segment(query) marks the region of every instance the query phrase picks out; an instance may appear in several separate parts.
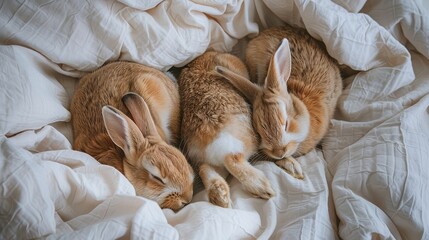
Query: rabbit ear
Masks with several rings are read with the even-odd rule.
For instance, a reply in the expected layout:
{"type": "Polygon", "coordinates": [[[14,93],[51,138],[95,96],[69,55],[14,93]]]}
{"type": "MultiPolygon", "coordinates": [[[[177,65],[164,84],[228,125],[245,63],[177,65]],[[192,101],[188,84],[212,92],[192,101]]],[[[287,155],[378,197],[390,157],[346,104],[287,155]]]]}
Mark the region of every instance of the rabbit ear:
{"type": "Polygon", "coordinates": [[[238,74],[237,74],[229,69],[221,66],[215,66],[215,71],[222,77],[226,79],[238,90],[251,102],[254,102],[255,99],[258,94],[261,90],[260,87],[253,83],[249,80],[242,76],[238,74]]]}
{"type": "Polygon", "coordinates": [[[135,93],[131,92],[126,94],[122,98],[123,103],[124,103],[130,112],[133,118],[135,123],[140,130],[144,137],[151,136],[161,138],[154,123],[152,116],[148,107],[145,101],[141,96],[135,93]]]}
{"type": "Polygon", "coordinates": [[[133,159],[138,143],[143,141],[143,135],[139,131],[137,127],[131,119],[117,109],[111,106],[104,106],[102,109],[102,113],[105,126],[108,133],[113,142],[125,152],[127,159],[133,159]]]}
{"type": "Polygon", "coordinates": [[[291,54],[288,39],[283,39],[280,45],[272,57],[270,63],[265,84],[265,88],[272,88],[278,90],[285,86],[286,89],[286,83],[290,76],[291,70],[291,54]]]}

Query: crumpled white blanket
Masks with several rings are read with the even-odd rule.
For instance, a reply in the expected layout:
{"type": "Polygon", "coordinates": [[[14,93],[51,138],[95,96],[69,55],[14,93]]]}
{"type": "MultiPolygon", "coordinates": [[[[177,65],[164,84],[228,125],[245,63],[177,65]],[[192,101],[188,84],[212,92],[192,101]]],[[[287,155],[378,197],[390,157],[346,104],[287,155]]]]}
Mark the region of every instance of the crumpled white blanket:
{"type": "Polygon", "coordinates": [[[429,210],[423,207],[429,200],[428,182],[429,154],[429,5],[421,1],[356,1],[260,0],[187,1],[183,0],[117,1],[3,1],[0,8],[0,238],[97,239],[130,238],[135,239],[429,239],[429,210]],[[204,191],[199,192],[188,206],[176,213],[167,209],[162,210],[152,201],[136,196],[132,185],[115,169],[100,164],[87,154],[71,150],[70,114],[68,108],[78,77],[97,68],[108,61],[129,60],[166,70],[173,66],[182,66],[206,50],[231,51],[241,54],[247,39],[256,35],[260,30],[285,22],[305,27],[312,36],[324,42],[329,53],[340,62],[360,72],[345,79],[345,89],[339,101],[336,116],[320,150],[315,150],[300,158],[305,174],[305,181],[295,180],[272,163],[260,162],[256,164],[269,178],[278,195],[268,201],[254,198],[244,192],[237,180],[231,179],[232,209],[223,209],[209,204],[204,191]]]}

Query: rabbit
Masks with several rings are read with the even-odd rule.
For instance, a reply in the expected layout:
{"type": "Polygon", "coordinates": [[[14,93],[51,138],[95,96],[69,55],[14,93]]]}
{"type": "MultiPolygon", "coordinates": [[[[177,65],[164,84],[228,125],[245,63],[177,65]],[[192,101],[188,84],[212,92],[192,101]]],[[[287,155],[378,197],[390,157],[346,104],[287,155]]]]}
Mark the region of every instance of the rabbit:
{"type": "Polygon", "coordinates": [[[163,73],[157,70],[140,64],[128,62],[115,62],[110,63],[91,73],[81,78],[72,99],[70,110],[72,115],[72,123],[74,138],[73,148],[87,153],[103,164],[109,165],[120,171],[133,184],[137,195],[156,201],[163,208],[169,208],[176,211],[180,209],[191,201],[193,194],[194,171],[181,151],[173,146],[178,144],[180,129],[180,102],[177,84],[163,73]]]}
{"type": "Polygon", "coordinates": [[[305,30],[286,25],[287,26],[270,28],[263,31],[256,37],[249,41],[245,55],[245,61],[249,69],[251,80],[221,67],[217,67],[217,72],[231,83],[251,102],[253,115],[253,124],[261,139],[260,149],[279,166],[283,168],[293,176],[299,179],[304,179],[301,164],[294,158],[306,154],[317,146],[327,131],[335,110],[338,99],[342,91],[342,80],[337,62],[329,56],[323,45],[311,37],[305,30]]]}
{"type": "Polygon", "coordinates": [[[208,51],[195,59],[183,68],[178,78],[179,89],[182,111],[182,122],[181,133],[183,144],[183,151],[193,166],[197,169],[208,195],[209,201],[215,205],[226,208],[231,207],[230,190],[225,178],[228,173],[234,176],[242,184],[243,188],[254,196],[265,199],[273,197],[275,193],[263,172],[251,165],[248,161],[249,157],[257,151],[258,145],[258,138],[254,131],[251,121],[251,111],[250,106],[243,97],[229,84],[221,79],[214,70],[215,66],[219,65],[248,78],[247,68],[239,58],[227,53],[208,51]]]}

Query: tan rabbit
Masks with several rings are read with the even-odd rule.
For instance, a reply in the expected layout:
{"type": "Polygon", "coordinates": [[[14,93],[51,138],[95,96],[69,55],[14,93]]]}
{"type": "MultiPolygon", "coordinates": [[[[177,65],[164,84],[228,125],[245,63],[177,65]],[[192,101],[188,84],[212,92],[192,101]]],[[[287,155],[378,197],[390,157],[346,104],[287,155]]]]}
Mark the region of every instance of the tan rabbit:
{"type": "Polygon", "coordinates": [[[210,202],[221,207],[228,207],[230,203],[229,187],[224,178],[228,172],[240,181],[245,190],[258,197],[268,199],[275,194],[263,172],[252,166],[248,161],[249,157],[257,151],[258,139],[251,124],[251,111],[250,106],[235,88],[219,77],[214,70],[215,66],[222,66],[245,77],[249,76],[245,65],[240,59],[230,54],[213,52],[207,52],[190,63],[183,69],[178,79],[183,114],[181,135],[184,143],[184,149],[190,161],[198,167],[200,176],[208,194],[210,202]]]}
{"type": "Polygon", "coordinates": [[[160,71],[136,63],[122,62],[115,62],[107,65],[83,77],[80,81],[71,103],[71,109],[74,139],[74,149],[85,152],[91,155],[101,163],[113,166],[124,174],[134,186],[138,195],[154,200],[163,208],[178,210],[191,201],[193,193],[194,172],[182,153],[170,144],[177,144],[180,128],[180,103],[177,85],[168,77],[160,71]]]}
{"type": "Polygon", "coordinates": [[[249,80],[226,69],[220,67],[216,70],[234,85],[251,102],[253,113],[253,123],[256,131],[261,137],[261,149],[266,155],[275,160],[277,165],[284,168],[295,177],[300,179],[304,178],[300,164],[293,158],[307,153],[319,143],[327,131],[329,124],[334,112],[338,98],[342,90],[342,81],[337,63],[334,59],[329,56],[322,44],[313,39],[305,30],[289,26],[266,29],[249,42],[246,52],[246,61],[248,65],[251,77],[257,84],[253,84],[249,80]]]}

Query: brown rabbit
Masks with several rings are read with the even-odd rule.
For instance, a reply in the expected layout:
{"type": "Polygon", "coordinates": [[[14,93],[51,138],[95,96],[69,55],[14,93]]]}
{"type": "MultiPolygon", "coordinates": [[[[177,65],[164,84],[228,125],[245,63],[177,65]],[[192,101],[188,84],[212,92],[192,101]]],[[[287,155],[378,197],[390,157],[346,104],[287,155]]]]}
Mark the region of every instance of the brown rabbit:
{"type": "Polygon", "coordinates": [[[123,173],[134,186],[138,195],[154,200],[163,208],[178,210],[191,201],[193,193],[194,172],[182,153],[170,144],[177,144],[180,128],[180,121],[179,96],[177,86],[172,80],[160,71],[139,64],[126,62],[116,62],[107,65],[83,77],[80,81],[71,103],[71,109],[74,139],[74,149],[88,153],[100,162],[114,167],[123,173]],[[131,114],[133,121],[129,118],[131,114]]]}
{"type": "Polygon", "coordinates": [[[295,177],[300,179],[304,177],[299,163],[293,158],[307,153],[319,143],[327,131],[329,124],[334,112],[338,98],[342,90],[342,81],[338,65],[334,59],[329,56],[322,44],[313,39],[305,30],[288,26],[278,27],[265,30],[249,42],[246,52],[246,61],[250,70],[251,79],[258,84],[253,84],[247,79],[221,67],[218,68],[218,72],[232,83],[251,102],[253,110],[253,124],[261,139],[261,149],[269,157],[276,160],[276,164],[285,169],[295,177]]]}
{"type": "Polygon", "coordinates": [[[230,203],[229,187],[223,176],[226,170],[241,182],[245,190],[258,197],[267,199],[273,196],[274,192],[263,172],[252,166],[248,161],[249,157],[257,151],[258,139],[251,124],[251,111],[250,106],[234,87],[222,80],[214,70],[215,66],[219,65],[245,77],[249,76],[245,65],[240,59],[230,54],[213,52],[207,52],[190,63],[183,69],[178,79],[181,104],[183,112],[181,137],[184,143],[184,149],[188,156],[190,161],[198,167],[200,176],[208,194],[210,202],[221,207],[228,207],[230,203]]]}

